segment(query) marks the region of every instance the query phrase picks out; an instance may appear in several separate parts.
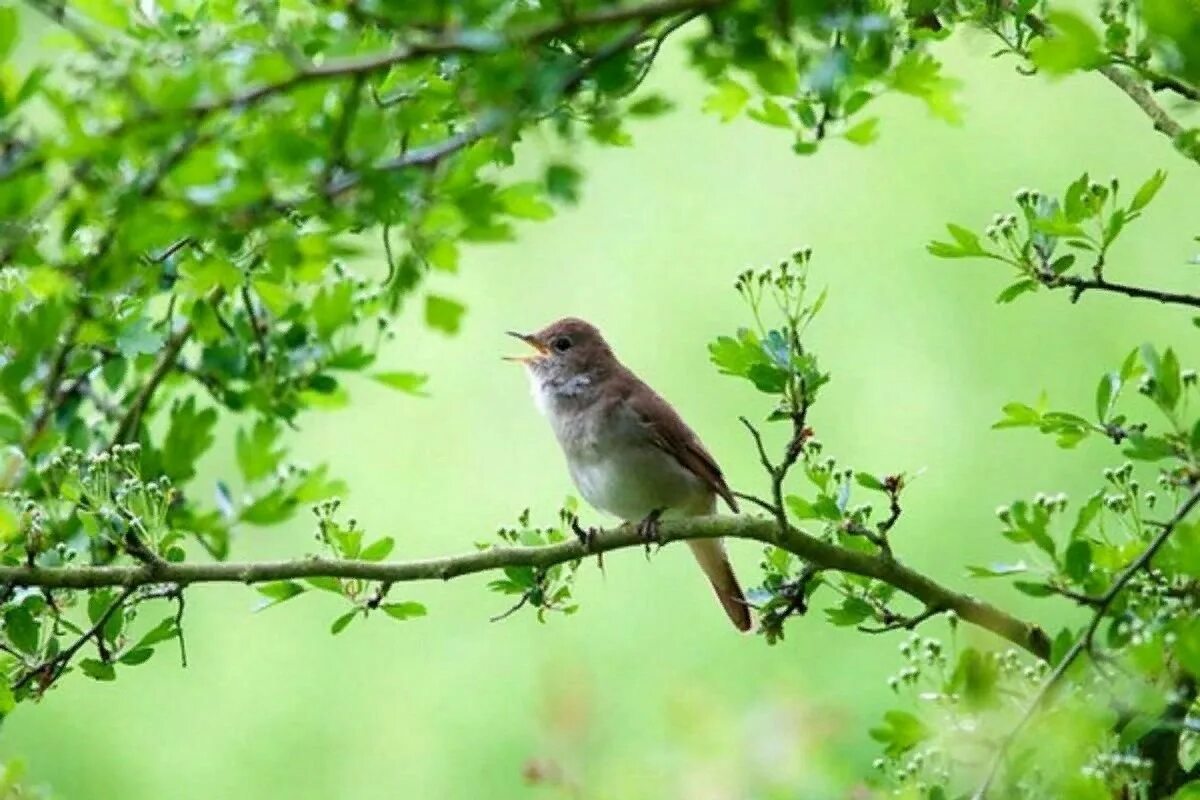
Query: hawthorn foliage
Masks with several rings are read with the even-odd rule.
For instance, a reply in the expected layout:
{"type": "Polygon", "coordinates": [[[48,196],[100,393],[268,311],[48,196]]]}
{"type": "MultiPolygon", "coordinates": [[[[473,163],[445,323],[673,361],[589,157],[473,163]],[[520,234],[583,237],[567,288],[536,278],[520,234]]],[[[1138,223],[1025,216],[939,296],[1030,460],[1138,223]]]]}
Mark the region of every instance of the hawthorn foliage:
{"type": "MultiPolygon", "coordinates": [[[[571,508],[541,529],[525,517],[474,555],[422,570],[387,561],[395,542],[369,536],[339,513],[345,486],[324,464],[301,469],[289,459],[290,432],[324,410],[345,406],[358,379],[421,395],[425,375],[374,367],[398,313],[419,313],[431,329],[454,334],[466,309],[457,300],[423,288],[430,271],[455,272],[463,244],[512,239],[514,220],[544,220],[579,197],[584,176],[568,159],[539,163],[535,180],[510,178],[515,146],[531,133],[626,148],[628,119],[668,113],[672,98],[639,90],[669,36],[681,38],[693,70],[711,86],[703,108],[723,122],[742,116],[790,132],[794,153],[812,158],[831,137],[868,147],[886,128],[872,101],[887,92],[909,96],[950,125],[963,115],[933,44],[971,28],[988,32],[993,52],[1029,75],[1093,72],[1147,116],[1147,136],[1169,136],[1183,170],[1200,163],[1200,129],[1188,124],[1200,96],[1200,12],[1192,0],[1104,0],[1081,7],[1031,0],[628,0],[145,0],[0,0],[0,714],[40,697],[65,676],[113,681],[169,645],[184,651],[185,591],[194,580],[255,581],[266,606],[318,590],[345,598],[332,632],[374,613],[404,621],[426,610],[392,590],[402,581],[495,569],[491,588],[545,614],[575,610],[571,579],[581,554],[571,508]],[[318,550],[277,575],[226,562],[239,534],[315,510],[318,550]],[[238,475],[212,492],[195,483],[195,467],[221,429],[235,431],[238,475]],[[371,239],[383,243],[385,266],[359,274],[355,257],[371,239]]],[[[810,253],[801,252],[776,267],[739,276],[751,323],[711,345],[718,371],[750,382],[769,399],[745,420],[766,472],[768,494],[748,497],[772,525],[720,531],[767,541],[755,603],[768,642],[817,601],[829,623],[871,631],[911,629],[936,616],[993,630],[1014,646],[987,650],[912,634],[893,685],[903,698],[872,732],[884,750],[871,781],[880,793],[911,797],[1200,797],[1195,705],[1200,671],[1200,525],[1190,516],[1200,482],[1197,376],[1167,343],[1138,344],[1121,364],[1099,365],[1095,409],[1054,410],[1045,400],[1007,404],[997,428],[1034,428],[1068,449],[1089,436],[1111,441],[1115,461],[1088,498],[1040,495],[998,509],[1000,531],[1014,546],[1011,562],[969,567],[975,579],[1012,581],[1025,594],[1087,608],[1087,623],[1050,632],[934,583],[905,567],[889,540],[910,475],[844,469],[807,425],[827,373],[803,336],[824,300],[806,291],[810,253]],[[771,456],[750,417],[791,428],[785,452],[771,456]],[[905,594],[924,605],[901,611],[905,594]]],[[[956,222],[931,257],[993,260],[1012,277],[998,301],[1060,289],[1073,301],[1097,291],[1195,309],[1200,295],[1110,278],[1106,255],[1118,236],[1134,236],[1167,172],[1096,182],[1085,174],[1058,194],[1025,190],[983,231],[956,222]]],[[[636,543],[618,533],[598,541],[611,549],[636,543]]]]}

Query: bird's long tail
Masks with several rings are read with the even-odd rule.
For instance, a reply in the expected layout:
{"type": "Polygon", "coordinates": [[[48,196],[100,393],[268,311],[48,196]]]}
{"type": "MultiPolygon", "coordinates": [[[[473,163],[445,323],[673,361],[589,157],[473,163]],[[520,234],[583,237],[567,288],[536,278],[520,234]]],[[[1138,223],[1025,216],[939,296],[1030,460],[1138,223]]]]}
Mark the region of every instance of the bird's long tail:
{"type": "Polygon", "coordinates": [[[749,631],[752,626],[750,611],[740,585],[729,561],[723,543],[718,539],[699,539],[687,541],[689,546],[711,584],[726,613],[733,624],[740,631],[749,631]]]}

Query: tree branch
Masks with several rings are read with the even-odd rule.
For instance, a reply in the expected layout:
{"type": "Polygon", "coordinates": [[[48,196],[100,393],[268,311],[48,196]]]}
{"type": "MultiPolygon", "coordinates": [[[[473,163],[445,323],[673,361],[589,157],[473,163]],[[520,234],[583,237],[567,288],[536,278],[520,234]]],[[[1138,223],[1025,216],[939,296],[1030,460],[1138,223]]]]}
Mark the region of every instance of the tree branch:
{"type": "Polygon", "coordinates": [[[478,30],[443,35],[423,42],[409,43],[387,52],[328,60],[324,63],[310,65],[281,80],[256,86],[232,95],[198,103],[176,112],[156,111],[139,119],[126,121],[117,128],[116,134],[133,129],[147,122],[175,114],[202,118],[216,111],[253,105],[265,99],[311,83],[340,78],[369,76],[401,64],[430,57],[467,54],[483,55],[497,53],[509,48],[540,44],[581,30],[636,21],[649,22],[683,13],[699,13],[719,7],[730,0],[656,0],[642,4],[605,8],[585,14],[565,16],[559,20],[507,34],[480,36],[478,30]]]}
{"type": "Polygon", "coordinates": [[[1086,278],[1075,275],[1055,275],[1047,269],[1039,272],[1039,280],[1050,289],[1071,287],[1071,300],[1076,303],[1086,291],[1100,291],[1124,295],[1131,298],[1153,300],[1161,303],[1187,306],[1200,308],[1200,296],[1159,290],[1110,281],[1103,277],[1086,278]]]}
{"type": "MultiPolygon", "coordinates": [[[[113,445],[124,443],[135,435],[142,416],[165,377],[174,369],[183,348],[194,330],[192,322],[188,321],[174,333],[165,342],[154,367],[146,381],[138,391],[125,402],[127,410],[121,419],[111,441],[113,445]]],[[[210,295],[210,302],[218,303],[224,294],[224,290],[216,289],[210,295]]]]}
{"type": "MultiPolygon", "coordinates": [[[[510,567],[544,569],[599,553],[641,546],[645,543],[635,526],[623,526],[595,534],[587,544],[575,539],[540,547],[497,547],[456,556],[401,562],[380,562],[311,558],[289,561],[238,563],[178,563],[66,567],[0,566],[0,583],[57,589],[91,589],[109,586],[135,587],[166,582],[184,586],[203,583],[251,583],[317,577],[352,578],[393,583],[448,579],[510,567]]],[[[850,573],[881,580],[923,602],[927,607],[956,612],[960,618],[992,632],[1043,660],[1049,656],[1049,639],[1041,629],[985,602],[946,587],[897,561],[835,545],[791,527],[781,534],[775,519],[715,516],[661,522],[660,535],[663,542],[725,537],[753,540],[778,546],[805,559],[816,568],[850,573]]]]}
{"type": "Polygon", "coordinates": [[[1182,521],[1200,501],[1199,485],[1176,510],[1172,517],[1161,526],[1161,530],[1140,554],[1124,568],[1105,593],[1096,599],[1095,610],[1087,628],[1067,652],[1041,687],[1018,722],[1001,743],[993,759],[983,782],[972,796],[974,800],[985,800],[1007,752],[1019,734],[1062,683],[1068,671],[1081,654],[1092,647],[1093,638],[1111,605],[1137,573],[1146,568],[1182,521]]]}

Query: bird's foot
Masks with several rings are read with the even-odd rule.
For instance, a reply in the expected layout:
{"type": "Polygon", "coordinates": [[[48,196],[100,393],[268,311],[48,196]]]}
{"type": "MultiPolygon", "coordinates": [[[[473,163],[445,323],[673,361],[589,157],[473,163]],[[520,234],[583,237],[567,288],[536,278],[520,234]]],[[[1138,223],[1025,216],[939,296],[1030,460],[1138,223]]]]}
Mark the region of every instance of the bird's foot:
{"type": "Polygon", "coordinates": [[[599,531],[594,527],[589,527],[585,528],[581,526],[577,515],[571,514],[569,518],[569,525],[572,531],[580,542],[589,553],[592,552],[595,541],[599,531]]]}
{"type": "MultiPolygon", "coordinates": [[[[578,516],[572,513],[569,517],[569,525],[572,531],[583,546],[586,552],[590,553],[594,552],[595,541],[599,532],[598,528],[590,526],[586,528],[581,526],[578,516]]],[[[602,552],[596,552],[597,558],[597,565],[603,573],[604,565],[602,552]]]]}
{"type": "Polygon", "coordinates": [[[657,545],[655,552],[662,547],[663,542],[660,533],[660,519],[663,513],[663,509],[654,509],[637,524],[637,531],[644,544],[647,560],[651,556],[651,544],[657,545]]]}

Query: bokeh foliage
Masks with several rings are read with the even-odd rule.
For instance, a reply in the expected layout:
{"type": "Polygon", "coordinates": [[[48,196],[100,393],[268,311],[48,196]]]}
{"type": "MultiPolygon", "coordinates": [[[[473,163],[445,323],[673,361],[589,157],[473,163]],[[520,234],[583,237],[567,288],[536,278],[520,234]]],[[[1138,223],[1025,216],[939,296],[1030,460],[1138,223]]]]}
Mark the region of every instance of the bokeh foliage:
{"type": "MultiPolygon", "coordinates": [[[[690,64],[712,87],[703,108],[722,121],[741,116],[790,132],[794,152],[810,156],[830,137],[869,146],[885,123],[871,112],[883,93],[913,96],[948,124],[961,120],[955,88],[930,46],[964,27],[985,29],[1020,69],[1051,74],[1098,70],[1143,110],[1186,159],[1200,160],[1197,132],[1172,118],[1155,96],[1195,103],[1200,75],[1200,16],[1187,0],[1102,4],[1095,17],[1033,3],[648,2],[644,4],[279,2],[43,3],[0,7],[0,206],[3,486],[0,533],[6,565],[158,564],[227,557],[238,532],[317,511],[317,552],[336,559],[384,560],[393,546],[336,514],[345,485],[325,467],[291,464],[288,433],[318,411],[346,407],[352,372],[407,394],[423,393],[424,374],[375,368],[396,314],[414,305],[430,329],[453,334],[465,310],[457,299],[425,289],[427,275],[456,271],[462,243],[509,241],[515,220],[544,220],[579,196],[581,176],[568,157],[545,163],[533,178],[510,179],[514,145],[534,131],[574,144],[628,145],[627,121],[669,111],[671,97],[637,92],[667,37],[686,26],[690,64]],[[213,447],[221,422],[234,425],[238,472],[210,496],[194,485],[197,461],[213,447]],[[39,15],[49,21],[55,59],[15,55],[39,15]],[[386,268],[360,276],[348,266],[369,236],[383,243],[386,268]]],[[[974,568],[979,576],[1016,576],[1018,589],[1037,597],[1065,597],[1105,617],[1103,653],[1084,627],[1054,633],[1048,667],[1071,666],[1069,694],[1010,747],[998,790],[1030,796],[1164,796],[1195,776],[1187,715],[1196,693],[1193,525],[1179,521],[1153,563],[1107,602],[1098,601],[1157,535],[1196,484],[1200,428],[1187,406],[1196,378],[1165,345],[1142,347],[1100,379],[1095,414],[1051,411],[1044,402],[1008,405],[1001,426],[1038,428],[1070,447],[1089,434],[1106,437],[1153,473],[1118,464],[1065,525],[1066,498],[1045,495],[1001,510],[1006,536],[1038,558],[974,568]],[[1157,418],[1120,398],[1132,385],[1149,398],[1157,418]],[[1063,658],[1084,638],[1093,664],[1063,658]]],[[[803,275],[784,270],[741,279],[757,325],[713,344],[714,362],[773,397],[765,416],[795,428],[783,461],[772,469],[773,512],[829,541],[884,558],[908,476],[842,469],[809,434],[804,417],[826,377],[800,335],[821,304],[800,302],[803,275]],[[763,321],[762,288],[779,292],[782,321],[763,321]],[[808,488],[783,485],[792,464],[803,472],[808,488]],[[853,494],[883,502],[882,516],[853,494]]],[[[915,639],[896,688],[923,685],[924,718],[896,708],[873,733],[885,748],[881,786],[916,796],[956,796],[979,780],[980,758],[1018,719],[1049,669],[1024,656],[915,639]]],[[[108,681],[175,639],[183,657],[184,587],[165,583],[80,591],[3,586],[5,673],[0,710],[40,696],[68,671],[108,681]]],[[[1195,306],[1194,296],[1110,282],[1103,273],[1108,248],[1154,197],[1162,172],[1118,205],[1118,182],[1074,181],[1060,198],[1018,191],[1020,216],[1001,215],[982,238],[957,224],[933,255],[1002,260],[1019,274],[1001,301],[1041,288],[1112,292],[1195,306]]],[[[909,627],[929,617],[895,611],[888,582],[825,572],[775,547],[764,554],[763,630],[772,641],[822,587],[838,599],[825,614],[834,625],[909,627]]],[[[403,621],[425,608],[366,581],[314,578],[262,585],[267,604],[324,588],[349,604],[333,623],[334,633],[372,611],[403,621]]],[[[544,609],[573,610],[569,566],[550,574],[512,569],[492,587],[544,609]]],[[[565,516],[561,528],[501,531],[505,541],[556,542],[570,535],[565,516]]]]}

